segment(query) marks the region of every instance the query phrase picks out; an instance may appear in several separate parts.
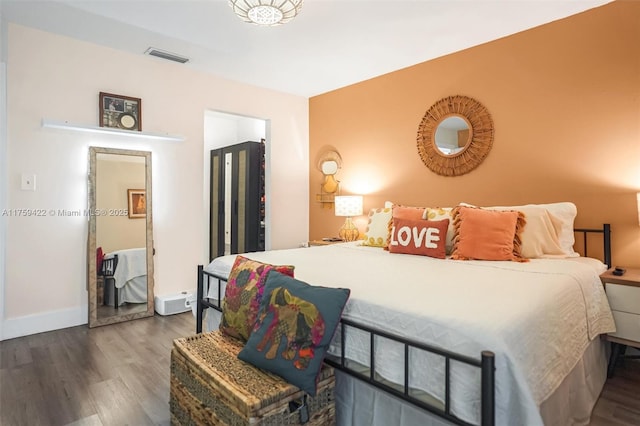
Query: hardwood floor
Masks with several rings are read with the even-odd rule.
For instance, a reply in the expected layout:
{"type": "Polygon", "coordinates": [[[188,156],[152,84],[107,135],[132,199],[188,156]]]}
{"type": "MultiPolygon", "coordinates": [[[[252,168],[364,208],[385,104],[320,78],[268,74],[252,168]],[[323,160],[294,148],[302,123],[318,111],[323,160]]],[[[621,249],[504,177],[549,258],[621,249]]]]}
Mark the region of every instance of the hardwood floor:
{"type": "Polygon", "coordinates": [[[195,321],[191,313],[187,313],[165,317],[159,316],[91,329],[81,326],[0,342],[0,426],[64,425],[169,425],[169,378],[170,352],[173,339],[195,333],[195,321]]]}
{"type": "MultiPolygon", "coordinates": [[[[0,426],[70,425],[77,426],[170,425],[169,405],[169,376],[170,352],[173,339],[194,334],[195,322],[191,312],[165,317],[159,316],[91,329],[81,326],[0,342],[0,426]]],[[[608,380],[593,413],[590,426],[640,426],[640,360],[626,360],[617,369],[614,377],[608,380]]]]}
{"type": "Polygon", "coordinates": [[[614,377],[608,379],[592,414],[590,426],[635,426],[640,425],[640,360],[636,359],[625,359],[617,365],[615,372],[614,377]]]}

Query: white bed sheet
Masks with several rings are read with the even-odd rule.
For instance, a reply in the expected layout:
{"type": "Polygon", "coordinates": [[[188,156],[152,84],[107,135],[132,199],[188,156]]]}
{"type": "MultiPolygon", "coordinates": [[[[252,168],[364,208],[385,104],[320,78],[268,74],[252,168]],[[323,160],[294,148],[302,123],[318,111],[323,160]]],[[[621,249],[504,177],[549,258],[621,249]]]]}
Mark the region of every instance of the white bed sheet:
{"type": "MultiPolygon", "coordinates": [[[[419,256],[392,254],[381,249],[361,246],[356,242],[317,247],[250,253],[246,257],[270,263],[295,265],[296,278],[314,285],[352,288],[351,297],[344,312],[344,317],[477,358],[483,349],[496,352],[496,419],[498,424],[543,424],[538,406],[550,396],[576,364],[590,342],[600,334],[615,330],[612,315],[598,275],[607,267],[595,259],[537,259],[527,263],[440,260],[419,256]]],[[[461,418],[474,423],[478,422],[480,405],[479,374],[469,373],[470,367],[453,366],[452,375],[452,409],[461,418]]],[[[409,385],[443,398],[441,360],[425,353],[413,353],[411,360],[415,367],[409,385]],[[418,374],[427,363],[440,373],[425,377],[418,374]]],[[[394,367],[402,356],[401,347],[381,341],[376,354],[378,372],[389,380],[402,383],[403,371],[394,367]]],[[[369,358],[367,339],[348,331],[348,357],[367,365],[369,358]]],[[[227,277],[235,257],[231,255],[215,259],[205,270],[227,277]]],[[[217,299],[217,290],[208,295],[217,299]]]]}

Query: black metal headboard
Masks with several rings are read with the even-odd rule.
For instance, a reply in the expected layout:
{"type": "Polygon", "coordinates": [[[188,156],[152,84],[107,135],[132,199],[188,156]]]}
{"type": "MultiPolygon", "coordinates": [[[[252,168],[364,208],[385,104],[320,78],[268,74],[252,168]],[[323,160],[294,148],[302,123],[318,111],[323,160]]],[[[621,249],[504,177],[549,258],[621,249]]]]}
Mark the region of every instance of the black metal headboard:
{"type": "Polygon", "coordinates": [[[588,253],[587,234],[592,233],[603,233],[603,262],[607,265],[608,269],[612,267],[611,252],[611,228],[610,224],[603,224],[603,228],[601,229],[575,228],[574,232],[582,234],[583,238],[583,244],[584,256],[587,257],[588,253]]]}

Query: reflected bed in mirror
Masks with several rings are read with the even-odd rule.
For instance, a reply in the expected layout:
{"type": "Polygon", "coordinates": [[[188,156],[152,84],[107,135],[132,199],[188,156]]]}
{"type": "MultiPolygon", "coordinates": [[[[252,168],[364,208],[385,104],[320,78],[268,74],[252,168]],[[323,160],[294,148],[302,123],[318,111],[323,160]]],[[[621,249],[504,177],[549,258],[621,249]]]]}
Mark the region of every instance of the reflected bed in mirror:
{"type": "Polygon", "coordinates": [[[151,152],[93,147],[89,148],[89,207],[92,214],[89,219],[88,258],[89,327],[111,324],[154,315],[153,294],[153,239],[151,195],[151,152]],[[144,198],[145,208],[137,211],[133,218],[129,211],[132,190],[144,198]]]}

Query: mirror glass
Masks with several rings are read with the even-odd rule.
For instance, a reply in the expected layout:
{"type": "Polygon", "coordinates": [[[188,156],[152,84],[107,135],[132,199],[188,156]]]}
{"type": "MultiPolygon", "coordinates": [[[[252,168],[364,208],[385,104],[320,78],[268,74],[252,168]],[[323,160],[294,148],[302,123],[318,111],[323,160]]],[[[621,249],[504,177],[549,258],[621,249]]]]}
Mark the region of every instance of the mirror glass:
{"type": "Polygon", "coordinates": [[[95,327],[154,315],[153,292],[153,243],[151,189],[151,152],[90,147],[89,158],[89,212],[88,266],[89,314],[89,327],[95,327]]]}
{"type": "Polygon", "coordinates": [[[332,160],[327,160],[322,163],[322,170],[323,174],[328,175],[332,175],[337,173],[338,169],[338,164],[336,161],[332,160]]]}
{"type": "Polygon", "coordinates": [[[455,115],[443,119],[438,125],[435,131],[434,140],[437,149],[442,153],[446,155],[454,155],[465,149],[471,139],[471,128],[467,120],[461,116],[455,115]]]}

